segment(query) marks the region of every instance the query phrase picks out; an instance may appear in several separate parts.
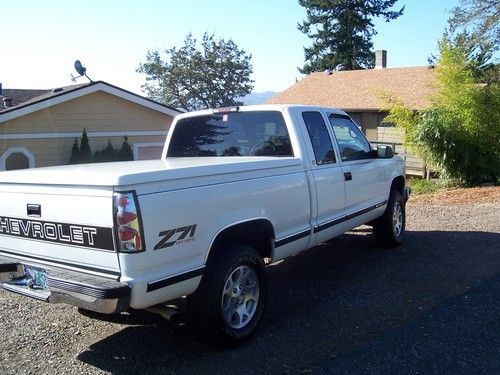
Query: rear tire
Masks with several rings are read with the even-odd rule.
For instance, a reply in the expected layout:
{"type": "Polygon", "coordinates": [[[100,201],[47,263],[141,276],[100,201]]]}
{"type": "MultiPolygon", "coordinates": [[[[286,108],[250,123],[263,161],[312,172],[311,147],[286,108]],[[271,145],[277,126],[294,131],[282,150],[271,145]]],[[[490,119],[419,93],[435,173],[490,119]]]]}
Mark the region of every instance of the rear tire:
{"type": "Polygon", "coordinates": [[[401,193],[397,190],[391,190],[387,206],[384,214],[373,222],[373,233],[376,241],[379,244],[386,247],[393,247],[398,246],[403,242],[405,231],[405,202],[401,193]]]}
{"type": "Polygon", "coordinates": [[[246,245],[231,244],[225,246],[212,255],[207,264],[207,268],[197,290],[188,297],[187,306],[190,322],[197,333],[201,334],[204,339],[209,341],[233,344],[241,341],[251,336],[257,328],[264,314],[267,296],[267,285],[263,260],[254,248],[246,245]]]}

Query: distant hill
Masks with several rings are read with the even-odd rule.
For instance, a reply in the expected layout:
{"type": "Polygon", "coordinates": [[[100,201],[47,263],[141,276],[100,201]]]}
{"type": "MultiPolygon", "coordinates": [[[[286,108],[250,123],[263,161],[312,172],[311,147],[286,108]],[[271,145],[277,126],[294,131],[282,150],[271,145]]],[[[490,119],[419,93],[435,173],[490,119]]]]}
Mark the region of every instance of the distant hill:
{"type": "Polygon", "coordinates": [[[278,94],[278,92],[267,91],[265,92],[254,92],[243,97],[244,98],[242,98],[237,99],[242,101],[245,105],[251,105],[262,104],[269,99],[274,96],[278,94]]]}

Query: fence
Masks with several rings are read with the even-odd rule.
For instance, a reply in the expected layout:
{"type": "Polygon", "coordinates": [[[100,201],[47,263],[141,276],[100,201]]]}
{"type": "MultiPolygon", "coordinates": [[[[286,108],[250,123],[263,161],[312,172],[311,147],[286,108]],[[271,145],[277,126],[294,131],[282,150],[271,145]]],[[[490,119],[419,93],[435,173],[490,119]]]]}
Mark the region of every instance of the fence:
{"type": "Polygon", "coordinates": [[[386,144],[391,146],[396,154],[400,155],[405,160],[406,168],[406,174],[411,175],[425,177],[426,175],[426,167],[424,161],[403,146],[404,129],[393,127],[378,127],[377,130],[378,135],[377,137],[377,141],[373,141],[374,144],[386,144]]]}

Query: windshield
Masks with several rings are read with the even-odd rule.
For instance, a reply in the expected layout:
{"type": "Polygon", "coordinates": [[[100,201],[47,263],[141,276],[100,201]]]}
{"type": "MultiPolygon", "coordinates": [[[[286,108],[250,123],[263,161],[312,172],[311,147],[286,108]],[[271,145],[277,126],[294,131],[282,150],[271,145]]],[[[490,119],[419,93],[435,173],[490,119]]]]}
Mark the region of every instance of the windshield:
{"type": "Polygon", "coordinates": [[[258,111],[254,112],[232,112],[190,117],[179,120],[176,125],[168,147],[167,157],[240,156],[273,156],[278,157],[293,156],[289,135],[281,112],[275,111],[258,111]]]}

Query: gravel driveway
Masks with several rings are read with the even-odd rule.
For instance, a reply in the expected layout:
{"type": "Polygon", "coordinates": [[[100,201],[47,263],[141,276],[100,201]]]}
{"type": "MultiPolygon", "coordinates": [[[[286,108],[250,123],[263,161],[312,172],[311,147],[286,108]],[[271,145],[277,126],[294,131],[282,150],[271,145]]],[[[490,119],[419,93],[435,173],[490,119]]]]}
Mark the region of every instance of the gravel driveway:
{"type": "Polygon", "coordinates": [[[431,203],[417,200],[407,206],[407,237],[404,245],[394,250],[386,250],[376,247],[367,227],[361,227],[330,242],[269,267],[268,272],[270,290],[268,311],[259,331],[248,343],[231,350],[209,346],[200,342],[185,325],[174,325],[147,313],[117,316],[103,322],[80,314],[76,308],[63,305],[50,305],[0,291],[0,374],[49,373],[95,374],[100,373],[164,373],[168,374],[205,373],[270,373],[350,372],[354,369],[361,372],[384,373],[384,368],[366,358],[364,367],[354,366],[363,356],[373,352],[392,353],[389,348],[397,345],[399,357],[393,357],[391,372],[416,372],[415,368],[398,362],[422,356],[429,362],[418,362],[420,372],[438,372],[438,365],[455,363],[457,367],[449,365],[444,369],[461,369],[465,373],[500,372],[500,333],[487,323],[486,314],[449,314],[456,301],[481,292],[484,299],[475,299],[478,310],[498,317],[499,284],[500,266],[500,202],[496,200],[471,203],[444,205],[438,200],[431,203]],[[489,332],[487,349],[469,347],[478,328],[489,332]],[[453,318],[453,324],[470,328],[448,331],[450,337],[435,334],[453,318]],[[430,337],[431,344],[422,345],[422,337],[430,337]],[[458,352],[447,348],[455,347],[469,349],[458,352]],[[427,320],[436,314],[444,319],[427,320]],[[422,334],[415,334],[421,325],[422,334]],[[433,348],[437,352],[423,353],[433,348]],[[476,367],[485,362],[485,367],[476,367]]]}

